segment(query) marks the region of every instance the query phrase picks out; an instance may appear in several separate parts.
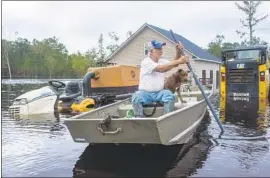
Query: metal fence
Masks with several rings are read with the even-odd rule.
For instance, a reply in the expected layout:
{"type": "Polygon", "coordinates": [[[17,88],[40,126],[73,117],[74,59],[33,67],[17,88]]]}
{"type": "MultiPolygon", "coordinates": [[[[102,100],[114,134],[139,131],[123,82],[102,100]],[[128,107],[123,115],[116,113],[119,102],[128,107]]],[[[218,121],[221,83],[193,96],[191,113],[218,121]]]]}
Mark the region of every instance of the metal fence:
{"type": "Polygon", "coordinates": [[[199,78],[199,83],[200,81],[201,85],[209,85],[213,84],[213,79],[211,78],[199,78]]]}

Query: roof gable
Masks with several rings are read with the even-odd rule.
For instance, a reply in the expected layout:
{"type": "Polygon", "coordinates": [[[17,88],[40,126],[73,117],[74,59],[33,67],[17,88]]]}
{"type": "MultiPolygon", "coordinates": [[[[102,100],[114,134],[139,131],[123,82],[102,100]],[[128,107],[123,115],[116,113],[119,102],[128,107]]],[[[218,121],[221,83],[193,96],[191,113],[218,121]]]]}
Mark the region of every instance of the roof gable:
{"type": "MultiPolygon", "coordinates": [[[[213,55],[207,51],[206,51],[195,44],[188,40],[182,36],[176,33],[174,33],[175,36],[177,40],[181,41],[181,42],[188,51],[192,53],[196,56],[201,59],[206,59],[211,60],[216,62],[220,62],[221,60],[221,59],[213,55]]],[[[174,42],[173,38],[170,32],[170,31],[165,30],[155,26],[148,24],[146,25],[148,26],[161,34],[172,41],[173,42],[174,42]]]]}
{"type": "MultiPolygon", "coordinates": [[[[221,61],[221,59],[204,50],[198,46],[180,35],[176,33],[174,33],[175,36],[177,40],[181,41],[185,48],[185,50],[189,52],[198,58],[198,60],[203,60],[212,61],[220,63],[221,61]]],[[[148,27],[153,30],[160,34],[172,42],[175,43],[170,32],[170,31],[165,30],[150,24],[145,23],[145,24],[138,29],[135,33],[119,46],[117,50],[109,56],[107,58],[105,61],[107,62],[112,59],[113,56],[117,53],[133,39],[144,29],[147,27],[148,27]]]]}

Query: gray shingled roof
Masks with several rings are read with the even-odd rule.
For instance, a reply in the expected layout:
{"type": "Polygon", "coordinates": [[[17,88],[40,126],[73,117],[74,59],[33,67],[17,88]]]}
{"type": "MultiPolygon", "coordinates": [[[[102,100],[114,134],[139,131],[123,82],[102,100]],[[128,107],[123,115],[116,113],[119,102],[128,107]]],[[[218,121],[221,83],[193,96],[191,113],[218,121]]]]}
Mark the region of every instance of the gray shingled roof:
{"type": "MultiPolygon", "coordinates": [[[[217,62],[221,62],[221,59],[213,55],[207,51],[201,48],[195,44],[188,40],[182,36],[174,32],[174,34],[177,40],[182,41],[180,42],[184,45],[185,49],[192,53],[196,56],[200,58],[201,59],[211,60],[217,62]]],[[[170,32],[170,31],[162,29],[153,25],[147,24],[146,25],[162,34],[164,36],[172,41],[174,41],[172,36],[170,32]]]]}

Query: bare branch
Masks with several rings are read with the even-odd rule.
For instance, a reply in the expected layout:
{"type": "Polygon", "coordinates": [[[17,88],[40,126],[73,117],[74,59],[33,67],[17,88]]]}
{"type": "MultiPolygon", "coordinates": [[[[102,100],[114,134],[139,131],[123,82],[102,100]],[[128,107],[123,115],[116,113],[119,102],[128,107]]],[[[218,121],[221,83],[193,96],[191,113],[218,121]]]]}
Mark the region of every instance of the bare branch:
{"type": "Polygon", "coordinates": [[[261,41],[254,37],[255,30],[254,27],[260,22],[264,20],[268,17],[268,14],[263,16],[256,16],[257,9],[258,7],[262,2],[260,1],[250,1],[244,0],[246,1],[242,1],[242,4],[235,3],[238,9],[239,9],[245,13],[246,15],[247,16],[243,19],[240,19],[240,21],[242,25],[242,27],[244,27],[248,29],[248,33],[244,32],[236,31],[237,34],[242,38],[247,35],[249,36],[249,41],[248,43],[244,42],[247,44],[259,43],[261,41]]]}
{"type": "Polygon", "coordinates": [[[252,21],[253,21],[252,26],[254,26],[260,22],[261,21],[262,21],[268,17],[268,14],[258,19],[253,18],[252,21]]]}

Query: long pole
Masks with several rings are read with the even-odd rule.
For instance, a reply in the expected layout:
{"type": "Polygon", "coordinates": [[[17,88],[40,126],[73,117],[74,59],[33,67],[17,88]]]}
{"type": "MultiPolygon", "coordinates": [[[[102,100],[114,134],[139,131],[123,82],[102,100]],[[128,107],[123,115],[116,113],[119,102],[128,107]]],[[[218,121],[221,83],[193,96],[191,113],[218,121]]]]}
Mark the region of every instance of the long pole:
{"type": "MultiPolygon", "coordinates": [[[[216,113],[213,108],[211,104],[202,87],[198,79],[197,78],[197,77],[192,69],[191,65],[189,64],[191,63],[187,63],[188,68],[192,74],[195,81],[204,97],[206,102],[210,109],[221,130],[221,134],[225,133],[224,132],[224,130],[218,118],[216,113]]],[[[179,42],[176,39],[172,30],[170,30],[172,36],[176,44],[177,43],[179,42]]],[[[180,51],[181,55],[184,55],[184,51],[182,50],[180,51]]]]}

